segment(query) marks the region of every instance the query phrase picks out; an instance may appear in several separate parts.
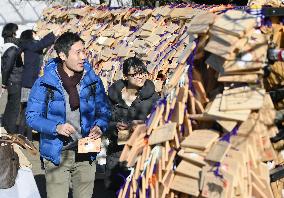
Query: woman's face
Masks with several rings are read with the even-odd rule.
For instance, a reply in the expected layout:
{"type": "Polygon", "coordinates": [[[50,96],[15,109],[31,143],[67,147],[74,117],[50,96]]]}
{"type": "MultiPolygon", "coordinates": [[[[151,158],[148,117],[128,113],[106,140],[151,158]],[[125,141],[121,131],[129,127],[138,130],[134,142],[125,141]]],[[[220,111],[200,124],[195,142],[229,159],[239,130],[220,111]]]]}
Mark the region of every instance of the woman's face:
{"type": "Polygon", "coordinates": [[[145,72],[139,72],[135,71],[133,67],[131,67],[129,72],[126,78],[127,78],[128,82],[128,84],[133,86],[135,87],[139,87],[139,88],[143,87],[146,80],[148,76],[149,75],[145,72]]]}

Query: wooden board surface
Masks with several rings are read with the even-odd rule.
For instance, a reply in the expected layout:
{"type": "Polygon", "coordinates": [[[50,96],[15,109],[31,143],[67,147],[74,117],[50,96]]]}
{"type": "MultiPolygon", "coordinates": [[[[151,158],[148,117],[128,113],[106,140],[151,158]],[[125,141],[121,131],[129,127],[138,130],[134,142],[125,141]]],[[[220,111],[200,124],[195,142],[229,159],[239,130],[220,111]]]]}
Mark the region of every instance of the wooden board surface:
{"type": "Polygon", "coordinates": [[[172,189],[176,191],[191,195],[196,196],[196,198],[199,194],[199,183],[197,179],[195,179],[180,175],[176,175],[175,174],[174,179],[170,187],[172,189]],[[187,184],[189,185],[186,185],[187,184]]]}
{"type": "Polygon", "coordinates": [[[164,142],[169,140],[173,140],[176,132],[176,123],[169,123],[164,125],[160,127],[159,127],[154,130],[153,131],[150,136],[148,141],[150,146],[151,145],[152,145],[164,142]]]}
{"type": "Polygon", "coordinates": [[[205,110],[205,114],[206,114],[217,117],[218,118],[230,119],[232,120],[243,121],[247,120],[248,117],[251,111],[251,110],[248,109],[244,110],[221,111],[220,109],[222,97],[222,95],[217,95],[216,97],[211,104],[207,105],[206,109],[205,110]]]}
{"type": "Polygon", "coordinates": [[[236,88],[225,90],[223,92],[220,108],[221,111],[244,110],[251,109],[259,109],[262,107],[264,100],[265,90],[263,89],[253,89],[249,87],[245,86],[243,87],[236,88]]]}
{"type": "Polygon", "coordinates": [[[208,154],[205,159],[208,160],[215,162],[221,162],[223,158],[224,158],[226,153],[229,149],[230,147],[230,143],[229,143],[225,141],[220,141],[216,142],[210,150],[208,154]]]}
{"type": "Polygon", "coordinates": [[[187,161],[183,160],[182,160],[178,166],[177,165],[176,173],[189,177],[196,179],[200,179],[202,168],[200,168],[200,167],[193,164],[187,161]]]}
{"type": "Polygon", "coordinates": [[[202,130],[195,130],[187,137],[181,142],[181,146],[184,147],[189,147],[204,150],[211,146],[218,138],[219,137],[219,133],[218,132],[213,130],[208,130],[204,129],[202,130]]]}

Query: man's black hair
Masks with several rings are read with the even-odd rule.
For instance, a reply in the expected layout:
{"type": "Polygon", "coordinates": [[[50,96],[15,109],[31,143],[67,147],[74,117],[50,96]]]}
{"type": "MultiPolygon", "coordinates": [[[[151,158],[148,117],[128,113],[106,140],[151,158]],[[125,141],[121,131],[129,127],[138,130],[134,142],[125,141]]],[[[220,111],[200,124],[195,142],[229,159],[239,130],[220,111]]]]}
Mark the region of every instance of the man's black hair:
{"type": "Polygon", "coordinates": [[[18,29],[18,25],[14,23],[10,23],[6,24],[3,28],[2,33],[2,38],[3,36],[4,40],[10,37],[15,37],[16,35],[16,33],[18,29]]]}
{"type": "Polygon", "coordinates": [[[135,73],[147,73],[147,69],[145,65],[142,60],[136,57],[131,57],[127,59],[126,59],[123,64],[123,73],[126,77],[128,75],[131,68],[133,68],[135,73]]]}
{"type": "Polygon", "coordinates": [[[65,32],[57,39],[54,45],[54,49],[55,49],[58,55],[62,52],[68,57],[69,53],[70,50],[73,44],[79,41],[82,41],[84,44],[84,42],[80,37],[80,36],[75,33],[69,32],[65,32]]]}
{"type": "Polygon", "coordinates": [[[29,41],[34,40],[33,33],[35,33],[35,31],[30,29],[23,31],[20,36],[20,40],[23,41],[29,41]]]}

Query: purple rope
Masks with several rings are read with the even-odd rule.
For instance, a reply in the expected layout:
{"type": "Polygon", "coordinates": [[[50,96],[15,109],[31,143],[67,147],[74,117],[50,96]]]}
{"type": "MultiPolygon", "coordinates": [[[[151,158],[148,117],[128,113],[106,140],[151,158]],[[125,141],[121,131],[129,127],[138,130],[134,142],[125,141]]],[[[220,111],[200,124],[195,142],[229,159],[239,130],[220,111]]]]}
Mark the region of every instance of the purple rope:
{"type": "Polygon", "coordinates": [[[262,20],[262,24],[263,26],[272,27],[272,22],[270,18],[268,17],[264,17],[262,20]]]}
{"type": "Polygon", "coordinates": [[[195,48],[186,61],[187,65],[189,65],[188,71],[189,83],[190,90],[192,91],[193,95],[196,95],[196,91],[194,87],[192,82],[193,80],[193,68],[194,58],[197,50],[198,44],[198,39],[195,40],[196,46],[195,48]]]}
{"type": "Polygon", "coordinates": [[[138,31],[138,27],[132,26],[130,27],[130,31],[137,32],[138,31]]]}
{"type": "Polygon", "coordinates": [[[197,7],[199,9],[204,9],[208,7],[206,4],[203,4],[197,7]]]}
{"type": "Polygon", "coordinates": [[[187,7],[187,4],[180,4],[176,7],[179,8],[183,8],[187,7]]]}
{"type": "Polygon", "coordinates": [[[230,140],[232,136],[236,136],[238,131],[238,127],[239,128],[237,125],[236,128],[235,126],[231,132],[224,135],[220,140],[220,141],[224,141],[230,143],[230,140]]]}
{"type": "Polygon", "coordinates": [[[284,22],[284,17],[280,17],[280,19],[279,19],[283,26],[284,22]]]}
{"type": "Polygon", "coordinates": [[[184,124],[181,124],[181,133],[184,137],[185,130],[185,128],[184,124]]]}
{"type": "Polygon", "coordinates": [[[215,164],[216,168],[213,172],[215,176],[220,178],[223,179],[223,175],[221,175],[219,171],[221,164],[222,163],[218,162],[215,164]]]}
{"type": "Polygon", "coordinates": [[[119,173],[116,175],[122,177],[124,181],[123,182],[123,183],[120,187],[118,191],[116,193],[117,197],[122,189],[123,190],[124,187],[126,183],[126,179],[125,176],[120,173],[119,173]]]}
{"type": "Polygon", "coordinates": [[[231,134],[230,133],[226,133],[220,140],[220,141],[224,141],[230,143],[231,134]]]}
{"type": "Polygon", "coordinates": [[[146,191],[146,198],[150,198],[150,188],[147,188],[146,191]]]}
{"type": "Polygon", "coordinates": [[[92,35],[92,39],[94,42],[97,38],[97,36],[95,34],[93,37],[92,35]]]}
{"type": "MultiPolygon", "coordinates": [[[[164,44],[166,41],[166,39],[165,39],[161,41],[159,45],[156,46],[154,51],[158,51],[158,50],[162,44],[164,44]]],[[[159,52],[155,59],[155,63],[160,56],[161,56],[162,52],[159,52]]],[[[162,37],[166,34],[168,33],[163,33],[165,34],[161,34],[161,38],[162,37]]]]}
{"type": "Polygon", "coordinates": [[[170,7],[172,9],[177,5],[175,4],[171,4],[170,7]]]}
{"type": "Polygon", "coordinates": [[[217,15],[220,15],[225,13],[229,10],[231,9],[224,9],[226,10],[222,10],[217,13],[217,15]]]}
{"type": "Polygon", "coordinates": [[[155,105],[152,109],[150,115],[150,116],[147,120],[146,118],[145,124],[146,122],[146,126],[149,126],[150,123],[149,122],[151,119],[153,115],[154,117],[154,112],[156,111],[157,107],[161,106],[162,104],[166,105],[167,103],[166,97],[163,98],[158,100],[155,105]]]}
{"type": "Polygon", "coordinates": [[[234,9],[237,10],[246,10],[246,11],[250,8],[247,6],[235,6],[234,9]]]}
{"type": "Polygon", "coordinates": [[[155,162],[153,170],[153,174],[155,174],[157,171],[157,164],[155,162]]]}
{"type": "Polygon", "coordinates": [[[137,180],[137,187],[138,185],[136,192],[136,198],[140,197],[139,196],[139,189],[142,188],[142,176],[140,175],[137,180]]]}
{"type": "Polygon", "coordinates": [[[235,127],[234,128],[231,132],[233,136],[236,136],[238,131],[238,128],[240,127],[237,126],[235,127]]]}
{"type": "Polygon", "coordinates": [[[161,18],[162,15],[160,14],[158,14],[155,18],[157,21],[161,18]]]}
{"type": "Polygon", "coordinates": [[[130,185],[131,187],[130,182],[127,189],[126,196],[124,197],[129,198],[130,196],[130,185]]]}
{"type": "Polygon", "coordinates": [[[174,109],[170,109],[170,111],[167,119],[166,122],[167,123],[170,121],[173,115],[174,111],[174,109]]]}

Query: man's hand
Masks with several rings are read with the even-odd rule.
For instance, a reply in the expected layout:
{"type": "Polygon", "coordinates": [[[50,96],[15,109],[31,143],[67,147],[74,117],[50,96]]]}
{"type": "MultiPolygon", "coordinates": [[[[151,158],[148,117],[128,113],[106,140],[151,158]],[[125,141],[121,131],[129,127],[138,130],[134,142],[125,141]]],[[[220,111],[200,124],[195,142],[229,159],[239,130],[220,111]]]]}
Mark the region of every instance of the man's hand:
{"type": "Polygon", "coordinates": [[[102,132],[100,128],[101,127],[95,126],[90,130],[89,137],[92,138],[96,139],[101,137],[102,136],[102,132]]]}
{"type": "Polygon", "coordinates": [[[128,129],[129,126],[125,123],[123,122],[118,122],[116,125],[117,128],[120,132],[120,130],[124,130],[128,129]]]}
{"type": "Polygon", "coordinates": [[[75,129],[71,124],[67,123],[64,124],[58,125],[57,125],[56,129],[58,134],[68,137],[72,134],[75,133],[76,130],[75,129]]]}

